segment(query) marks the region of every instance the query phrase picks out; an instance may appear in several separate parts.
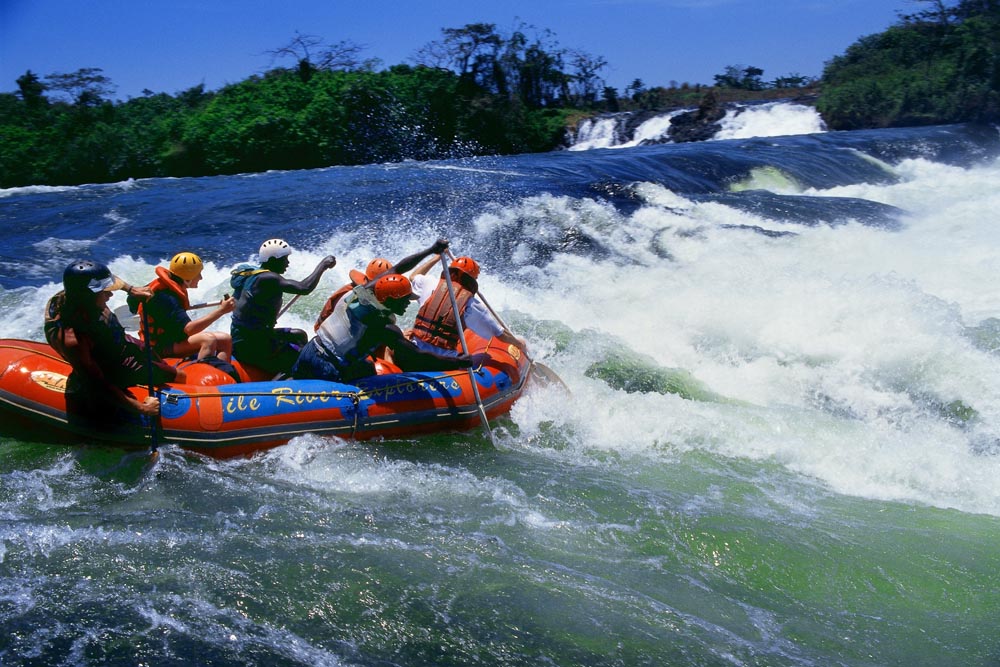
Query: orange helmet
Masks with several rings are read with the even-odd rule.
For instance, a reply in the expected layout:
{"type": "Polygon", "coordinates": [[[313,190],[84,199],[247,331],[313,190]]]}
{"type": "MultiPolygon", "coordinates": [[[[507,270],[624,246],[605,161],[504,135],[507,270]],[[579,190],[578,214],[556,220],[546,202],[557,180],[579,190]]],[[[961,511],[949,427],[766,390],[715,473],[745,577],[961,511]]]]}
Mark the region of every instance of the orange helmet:
{"type": "Polygon", "coordinates": [[[377,280],[374,286],[374,293],[376,298],[379,302],[384,304],[388,299],[411,299],[413,295],[412,286],[408,278],[399,274],[391,274],[382,277],[377,280]]]}
{"type": "Polygon", "coordinates": [[[360,285],[372,280],[381,274],[393,269],[392,263],[388,260],[384,258],[374,258],[369,262],[364,273],[354,269],[349,271],[350,278],[355,285],[360,285]]]}
{"type": "Polygon", "coordinates": [[[455,259],[450,266],[451,267],[468,275],[475,280],[478,279],[480,272],[480,268],[477,262],[469,256],[462,256],[455,259]]]}

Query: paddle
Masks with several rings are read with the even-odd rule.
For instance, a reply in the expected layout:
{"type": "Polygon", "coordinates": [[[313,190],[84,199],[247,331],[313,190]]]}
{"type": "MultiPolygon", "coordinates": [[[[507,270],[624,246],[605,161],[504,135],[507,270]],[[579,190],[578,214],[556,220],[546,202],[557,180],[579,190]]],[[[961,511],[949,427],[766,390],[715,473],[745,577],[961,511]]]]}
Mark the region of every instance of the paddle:
{"type": "MultiPolygon", "coordinates": [[[[147,375],[148,395],[158,397],[155,393],[155,389],[153,381],[153,362],[149,334],[148,318],[143,308],[142,321],[143,336],[145,343],[144,347],[146,354],[147,375]]],[[[150,430],[151,442],[150,451],[153,456],[158,456],[158,439],[156,417],[150,417],[150,430]]]]}
{"type": "MultiPolygon", "coordinates": [[[[133,330],[137,329],[141,324],[139,315],[132,313],[128,305],[126,304],[115,309],[114,314],[124,328],[133,330]]],[[[209,302],[196,304],[189,307],[190,310],[201,309],[220,305],[223,302],[220,301],[216,302],[209,302]]]]}
{"type": "MultiPolygon", "coordinates": [[[[469,350],[453,285],[448,277],[449,273],[448,261],[445,254],[441,254],[440,259],[446,284],[454,314],[457,330],[464,354],[469,355],[469,350]]],[[[473,369],[469,367],[468,371],[471,385],[482,424],[493,445],[496,446],[496,442],[489,424],[479,392],[477,383],[473,369]]]]}
{"type": "MultiPolygon", "coordinates": [[[[546,365],[534,360],[524,351],[525,356],[528,358],[530,365],[530,372],[538,381],[546,383],[558,383],[567,393],[571,393],[568,386],[565,383],[553,370],[546,365]]],[[[477,290],[477,296],[493,317],[508,334],[514,337],[514,334],[504,321],[490,305],[480,290],[477,290]]],[[[446,251],[453,260],[455,258],[450,249],[446,251]]]]}
{"type": "Polygon", "coordinates": [[[290,299],[288,303],[281,308],[277,316],[279,318],[300,298],[301,294],[296,294],[290,299]]]}

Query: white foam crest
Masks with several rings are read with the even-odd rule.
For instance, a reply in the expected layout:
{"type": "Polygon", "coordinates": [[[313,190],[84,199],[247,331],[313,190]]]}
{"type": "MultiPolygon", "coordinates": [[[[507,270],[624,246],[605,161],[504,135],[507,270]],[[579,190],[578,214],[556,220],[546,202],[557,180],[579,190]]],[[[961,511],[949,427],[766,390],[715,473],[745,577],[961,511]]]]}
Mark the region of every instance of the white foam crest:
{"type": "Polygon", "coordinates": [[[264,649],[279,656],[288,663],[315,665],[319,667],[342,667],[347,664],[339,656],[320,647],[313,646],[308,640],[284,627],[283,623],[274,624],[252,618],[242,611],[229,608],[199,597],[175,595],[154,596],[136,605],[136,609],[155,629],[190,635],[219,651],[239,655],[253,655],[264,649]]]}
{"type": "Polygon", "coordinates": [[[285,482],[341,499],[354,498],[366,503],[375,498],[388,505],[404,502],[411,507],[425,505],[432,507],[446,505],[461,514],[461,507],[474,507],[478,512],[490,506],[494,515],[486,523],[520,524],[542,531],[566,527],[566,522],[547,518],[515,483],[496,477],[480,477],[463,468],[438,464],[427,464],[376,456],[366,444],[304,436],[270,455],[277,466],[273,474],[285,482]]]}
{"type": "Polygon", "coordinates": [[[102,183],[60,186],[35,185],[14,187],[8,188],[0,188],[0,199],[13,196],[67,192],[84,189],[103,188],[121,190],[130,190],[138,185],[138,181],[132,178],[129,178],[123,181],[111,183],[102,183]]]}
{"type": "Polygon", "coordinates": [[[44,340],[43,329],[45,307],[48,299],[62,288],[61,283],[52,283],[36,289],[26,287],[13,290],[4,290],[0,287],[0,306],[3,310],[5,316],[0,319],[0,338],[15,338],[33,340],[44,340]]]}
{"type": "MultiPolygon", "coordinates": [[[[462,499],[497,500],[510,504],[512,499],[523,498],[523,492],[508,481],[496,479],[481,479],[466,470],[434,464],[425,465],[404,460],[383,459],[372,455],[364,445],[317,448],[306,460],[284,452],[280,453],[281,470],[277,474],[289,481],[332,492],[363,496],[382,496],[404,494],[415,502],[437,502],[462,499]]],[[[306,446],[317,437],[305,436],[306,446]]]]}
{"type": "Polygon", "coordinates": [[[43,254],[48,255],[56,255],[60,253],[81,255],[90,250],[90,248],[100,243],[100,239],[66,239],[49,237],[41,241],[34,243],[32,247],[43,254]]]}
{"type": "MultiPolygon", "coordinates": [[[[814,194],[862,197],[899,206],[912,213],[901,232],[889,232],[856,225],[794,229],[798,236],[778,238],[720,227],[751,222],[753,216],[720,205],[678,201],[678,196],[652,186],[641,190],[649,203],[629,217],[586,226],[620,257],[601,261],[562,254],[545,268],[553,287],[522,299],[521,307],[540,319],[555,319],[580,332],[597,331],[553,364],[575,392],[571,407],[522,401],[515,409],[517,424],[530,433],[532,422],[550,422],[579,434],[579,447],[654,454],[695,446],[726,455],[778,460],[789,468],[817,477],[843,493],[917,501],[975,512],[1000,513],[994,480],[1000,469],[1000,457],[978,452],[1000,447],[1000,358],[976,348],[963,333],[966,326],[1000,314],[1000,294],[988,289],[1000,266],[1000,232],[992,222],[999,200],[993,185],[1000,174],[997,164],[965,170],[913,160],[899,168],[904,180],[894,185],[856,186],[814,194]],[[661,366],[687,370],[714,392],[756,407],[686,401],[675,396],[627,394],[583,375],[615,343],[651,357],[661,366]],[[656,249],[668,250],[670,259],[658,257],[656,249]]],[[[552,198],[548,203],[559,228],[573,205],[552,198]]]]}
{"type": "Polygon", "coordinates": [[[104,529],[103,527],[91,527],[72,528],[65,526],[35,524],[28,527],[21,526],[17,531],[6,531],[0,532],[5,542],[18,545],[20,549],[32,555],[50,556],[67,546],[76,544],[89,543],[104,545],[128,545],[135,546],[145,541],[141,533],[135,533],[104,529]]]}
{"type": "Polygon", "coordinates": [[[729,111],[720,123],[722,127],[712,139],[716,140],[808,134],[825,132],[826,128],[822,119],[814,107],[786,102],[775,102],[756,106],[751,106],[729,111]]]}
{"type": "MultiPolygon", "coordinates": [[[[30,499],[32,507],[42,511],[57,510],[74,505],[76,501],[72,496],[64,496],[54,487],[65,482],[74,470],[73,460],[65,456],[48,467],[29,470],[14,470],[0,476],[0,482],[11,499],[15,498],[18,502],[7,505],[7,493],[0,503],[0,516],[4,515],[9,519],[15,517],[21,518],[20,504],[30,499]]],[[[0,535],[5,539],[11,535],[4,535],[4,531],[0,531],[0,535]]]]}
{"type": "Polygon", "coordinates": [[[583,121],[578,128],[574,144],[569,146],[568,150],[575,151],[588,150],[598,148],[606,148],[614,146],[617,140],[617,130],[618,120],[613,117],[598,117],[583,121]]]}
{"type": "Polygon", "coordinates": [[[616,148],[623,148],[637,146],[646,141],[662,141],[666,139],[671,123],[673,117],[682,112],[678,111],[662,115],[656,116],[640,124],[635,130],[632,137],[629,141],[613,146],[616,148]]]}
{"type": "Polygon", "coordinates": [[[3,198],[20,195],[41,194],[66,192],[78,189],[82,186],[52,186],[35,185],[31,186],[25,186],[6,188],[0,188],[0,198],[3,198]]]}
{"type": "Polygon", "coordinates": [[[911,213],[912,217],[902,235],[907,241],[904,252],[897,252],[893,234],[874,247],[852,247],[850,252],[861,253],[861,261],[873,268],[878,264],[885,270],[911,277],[922,289],[946,301],[958,304],[965,323],[974,324],[985,318],[1000,315],[1000,292],[981,287],[991,283],[1000,270],[1000,228],[988,222],[1000,208],[1000,192],[991,184],[1000,179],[1000,162],[973,169],[966,169],[920,160],[907,160],[895,169],[903,181],[892,186],[859,185],[835,188],[818,193],[828,196],[860,197],[898,206],[911,213]]]}

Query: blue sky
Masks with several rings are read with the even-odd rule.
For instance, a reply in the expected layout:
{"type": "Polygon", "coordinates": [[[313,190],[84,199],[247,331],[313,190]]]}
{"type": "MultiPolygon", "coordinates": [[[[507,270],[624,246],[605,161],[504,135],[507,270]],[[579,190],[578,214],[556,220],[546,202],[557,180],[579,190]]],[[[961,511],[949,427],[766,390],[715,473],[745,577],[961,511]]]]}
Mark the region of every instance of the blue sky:
{"type": "Polygon", "coordinates": [[[788,74],[820,76],[824,63],[864,35],[881,32],[897,20],[899,11],[914,12],[924,5],[909,0],[275,0],[0,0],[0,92],[16,91],[15,79],[29,69],[40,75],[99,66],[117,87],[116,98],[138,97],[143,89],[172,94],[202,83],[211,91],[265,70],[273,63],[265,52],[287,44],[296,32],[319,36],[329,43],[348,40],[365,47],[362,58],[378,58],[385,66],[408,62],[418,48],[441,37],[441,29],[477,22],[495,23],[502,34],[521,22],[554,32],[560,45],[603,57],[609,63],[603,74],[607,84],[622,89],[637,77],[648,86],[676,83],[709,83],[729,65],[751,65],[764,69],[764,81],[788,74]]]}

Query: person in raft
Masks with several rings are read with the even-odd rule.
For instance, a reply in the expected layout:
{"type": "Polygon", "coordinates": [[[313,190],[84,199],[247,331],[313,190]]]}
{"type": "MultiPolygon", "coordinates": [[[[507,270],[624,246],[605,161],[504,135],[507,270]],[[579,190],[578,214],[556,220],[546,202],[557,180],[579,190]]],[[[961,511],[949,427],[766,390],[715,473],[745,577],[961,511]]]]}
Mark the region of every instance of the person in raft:
{"type": "Polygon", "coordinates": [[[236,304],[232,314],[231,329],[234,356],[245,365],[251,365],[273,375],[288,373],[297,360],[300,350],[309,337],[304,330],[289,328],[275,328],[282,304],[283,294],[288,293],[296,295],[309,294],[316,288],[323,273],[337,264],[334,256],[327,256],[321,260],[310,275],[300,282],[282,277],[289,265],[292,248],[282,239],[269,239],[260,246],[258,254],[259,266],[244,264],[233,270],[230,283],[233,288],[236,304]]]}
{"type": "Polygon", "coordinates": [[[374,350],[383,345],[392,351],[394,363],[404,370],[448,370],[470,368],[475,360],[467,355],[451,356],[422,351],[406,338],[395,323],[396,317],[402,315],[414,297],[409,279],[402,275],[393,273],[381,277],[372,284],[359,286],[348,296],[339,300],[332,314],[322,324],[317,334],[302,350],[291,374],[297,379],[321,379],[349,383],[375,374],[374,364],[369,357],[374,350]]]}
{"type": "Polygon", "coordinates": [[[209,326],[234,309],[236,300],[227,295],[219,304],[218,308],[193,321],[187,312],[190,307],[188,289],[197,288],[202,278],[203,262],[199,256],[190,252],[180,252],[171,259],[169,269],[159,266],[155,268],[156,278],[146,286],[153,295],[143,303],[132,297],[128,298],[129,307],[143,315],[141,331],[148,340],[153,350],[161,356],[185,357],[196,354],[196,360],[201,361],[208,357],[215,357],[224,362],[229,362],[232,352],[232,337],[226,332],[206,330],[209,326]]]}
{"type": "Polygon", "coordinates": [[[406,257],[395,264],[384,258],[374,258],[368,264],[364,272],[354,269],[349,270],[350,281],[331,294],[324,305],[314,325],[314,331],[318,331],[322,323],[333,311],[338,301],[357,287],[376,280],[380,276],[390,272],[403,274],[412,269],[423,259],[432,254],[440,254],[448,248],[448,241],[442,238],[437,240],[431,247],[406,257]]]}
{"type": "Polygon", "coordinates": [[[46,340],[71,366],[65,393],[68,418],[71,422],[108,430],[129,421],[128,413],[155,416],[159,411],[159,399],[153,395],[140,402],[128,389],[132,386],[186,381],[184,373],[163,362],[146,349],[143,342],[127,334],[115,315],[107,306],[113,290],[121,289],[136,298],[145,299],[151,296],[149,289],[132,287],[112,274],[106,265],[83,259],[71,262],[63,272],[63,289],[49,300],[46,307],[44,329],[46,340]]]}
{"type": "MultiPolygon", "coordinates": [[[[431,260],[415,270],[411,276],[413,289],[421,305],[413,325],[406,335],[419,349],[454,355],[462,351],[455,315],[443,271],[439,280],[425,275],[437,260],[431,260]]],[[[488,340],[494,337],[525,352],[526,342],[503,328],[491,314],[483,302],[477,296],[480,265],[472,257],[463,256],[455,259],[449,266],[449,274],[459,311],[463,328],[470,329],[483,339],[488,340]]]]}

